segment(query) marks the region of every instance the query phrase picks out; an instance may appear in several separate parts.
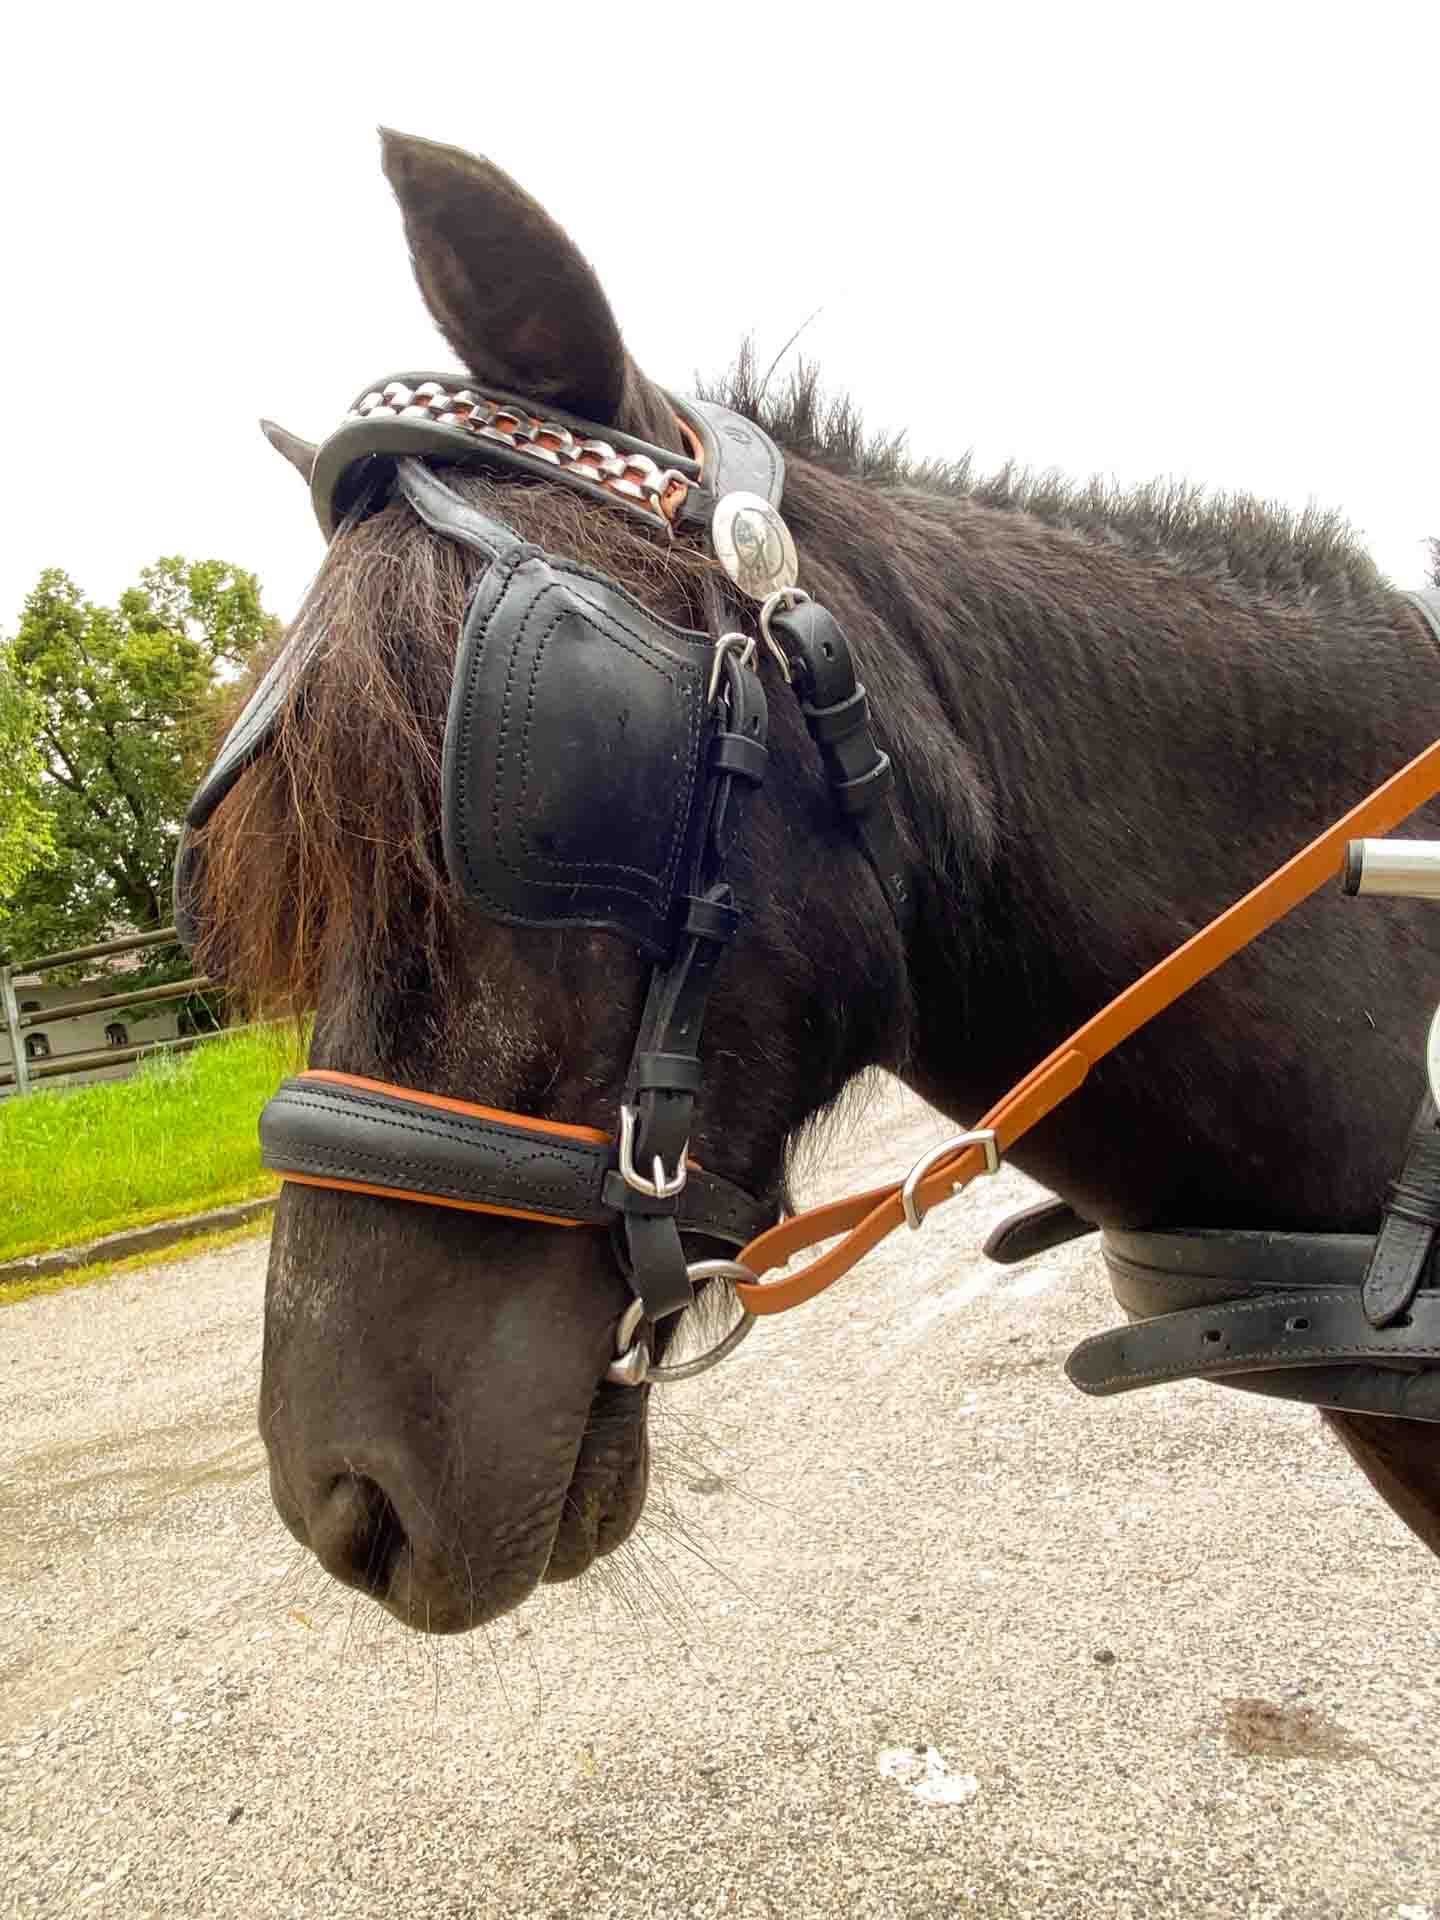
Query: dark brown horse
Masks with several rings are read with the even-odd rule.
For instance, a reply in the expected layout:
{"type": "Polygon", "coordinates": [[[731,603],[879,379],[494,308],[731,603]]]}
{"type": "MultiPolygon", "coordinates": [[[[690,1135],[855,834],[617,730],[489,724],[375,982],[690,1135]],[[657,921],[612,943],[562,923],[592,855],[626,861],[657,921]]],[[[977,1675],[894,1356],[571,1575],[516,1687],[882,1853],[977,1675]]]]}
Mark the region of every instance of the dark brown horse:
{"type": "MultiPolygon", "coordinates": [[[[919,912],[903,937],[872,869],[836,815],[795,702],[772,688],[770,774],[747,816],[734,876],[747,915],[707,1014],[695,1158],[779,1205],[789,1143],[865,1068],[881,1064],[964,1123],[1081,1020],[1440,733],[1440,674],[1433,637],[1336,521],[1162,487],[1128,495],[908,465],[802,377],[769,403],[743,362],[726,395],[787,448],[786,510],[807,587],[848,633],[898,778],[897,808],[919,912]]],[[[207,966],[316,1015],[312,1064],[610,1131],[646,982],[640,955],[613,934],[502,927],[462,907],[439,847],[439,750],[466,590],[480,563],[395,500],[337,537],[298,621],[316,642],[274,751],[247,772],[206,829],[207,966]]],[[[646,1392],[603,1382],[627,1293],[604,1236],[291,1185],[276,1211],[260,1414],[280,1514],[325,1565],[415,1625],[456,1630],[494,1617],[546,1581],[575,1576],[628,1535],[646,1498],[646,1392]]],[[[1109,1059],[1016,1156],[1026,1171],[1104,1225],[1372,1230],[1419,1091],[1420,1043],[1440,975],[1436,908],[1342,901],[1332,891],[1297,912],[1109,1059]]],[[[472,378],[682,451],[666,400],[629,359],[601,288],[566,236],[498,170],[457,151],[389,135],[384,149],[424,300],[472,378]]],[[[465,473],[449,484],[533,543],[598,566],[667,618],[700,627],[720,576],[710,555],[543,483],[465,473]]],[[[1440,1427],[1347,1414],[1334,1424],[1380,1492],[1440,1552],[1440,1427]]]]}

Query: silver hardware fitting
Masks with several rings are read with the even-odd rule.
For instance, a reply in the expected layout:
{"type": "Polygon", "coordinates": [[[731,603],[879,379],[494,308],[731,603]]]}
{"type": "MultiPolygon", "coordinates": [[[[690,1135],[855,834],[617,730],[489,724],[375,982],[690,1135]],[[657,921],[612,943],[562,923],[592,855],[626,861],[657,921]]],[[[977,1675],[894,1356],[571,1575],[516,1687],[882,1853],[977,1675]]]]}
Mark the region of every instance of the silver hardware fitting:
{"type": "Polygon", "coordinates": [[[810,601],[811,595],[796,587],[782,587],[767,597],[760,608],[759,622],[764,643],[776,662],[787,684],[793,684],[793,674],[789,657],[771,631],[771,621],[776,611],[789,610],[800,603],[810,601]]]}
{"type": "Polygon", "coordinates": [[[739,663],[742,668],[752,667],[758,643],[755,638],[738,632],[729,632],[719,637],[714,644],[714,655],[707,693],[707,703],[713,705],[717,697],[721,681],[723,660],[727,653],[739,651],[740,656],[739,663]]]}
{"type": "MultiPolygon", "coordinates": [[[[984,1150],[986,1175],[997,1173],[1001,1166],[1001,1157],[994,1129],[981,1129],[961,1133],[943,1141],[914,1164],[906,1178],[901,1191],[902,1204],[906,1221],[911,1231],[919,1231],[926,1216],[917,1203],[917,1191],[920,1182],[933,1166],[962,1149],[979,1146],[984,1150]]],[[[962,1183],[955,1182],[951,1193],[960,1191],[962,1183]]]]}
{"type": "Polygon", "coordinates": [[[604,490],[644,503],[668,528],[670,520],[661,503],[672,485],[680,482],[690,489],[700,482],[676,468],[662,469],[646,455],[620,451],[601,439],[582,439],[560,423],[523,412],[513,404],[491,399],[467,387],[452,391],[432,380],[412,388],[393,380],[382,389],[365,394],[352,409],[349,419],[407,418],[460,429],[552,466],[571,468],[604,490]]]}
{"type": "MultiPolygon", "coordinates": [[[[649,1343],[636,1337],[644,1316],[643,1302],[636,1298],[626,1309],[617,1327],[616,1354],[605,1375],[607,1382],[618,1385],[671,1384],[702,1375],[728,1356],[746,1339],[756,1323],[756,1317],[743,1307],[740,1318],[715,1346],[692,1360],[669,1365],[651,1365],[649,1343]]],[[[716,1259],[688,1264],[686,1273],[692,1283],[716,1278],[753,1283],[758,1276],[741,1264],[732,1260],[716,1259]]]]}
{"type": "Polygon", "coordinates": [[[688,1141],[680,1153],[674,1175],[666,1175],[661,1157],[657,1154],[652,1161],[652,1177],[648,1179],[637,1171],[634,1162],[634,1141],[639,1118],[636,1108],[622,1103],[620,1111],[619,1171],[626,1184],[634,1190],[648,1197],[660,1199],[675,1197],[684,1189],[688,1175],[687,1161],[688,1141]]]}

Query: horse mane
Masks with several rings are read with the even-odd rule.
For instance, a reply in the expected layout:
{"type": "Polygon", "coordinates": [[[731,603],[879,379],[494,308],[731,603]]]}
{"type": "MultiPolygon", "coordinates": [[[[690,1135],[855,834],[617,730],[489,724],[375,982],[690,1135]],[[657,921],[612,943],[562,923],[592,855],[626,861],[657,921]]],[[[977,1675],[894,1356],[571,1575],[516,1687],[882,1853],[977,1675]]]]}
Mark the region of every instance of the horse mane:
{"type": "MultiPolygon", "coordinates": [[[[309,656],[273,748],[248,770],[197,840],[204,853],[202,967],[270,1010],[301,1011],[344,996],[351,1021],[373,1000],[375,1031],[394,1031],[393,994],[408,996],[418,1018],[437,1019],[436,994],[466,952],[462,912],[446,872],[440,838],[440,759],[457,637],[476,559],[429,531],[403,503],[393,502],[334,541],[290,631],[309,656]]],[[[885,499],[928,516],[987,510],[1032,517],[1096,543],[1115,543],[1170,572],[1222,581],[1229,591],[1291,605],[1382,609],[1386,584],[1340,516],[1310,509],[1298,515],[1243,495],[1210,495],[1188,483],[1160,482],[1128,491],[1007,468],[979,477],[969,461],[913,461],[901,435],[871,435],[851,398],[824,394],[816,367],[803,365],[772,398],[747,347],[725,379],[700,390],[761,424],[796,460],[812,466],[807,496],[827,491],[826,474],[855,477],[870,487],[877,512],[852,524],[879,557],[889,544],[885,499]]],[[[600,567],[652,602],[695,603],[714,561],[681,543],[665,544],[618,515],[600,515],[569,491],[456,469],[447,479],[464,498],[513,522],[526,538],[600,567]]],[[[936,847],[946,831],[946,809],[935,797],[955,784],[950,743],[912,736],[906,764],[932,794],[936,847]]],[[[898,674],[889,704],[903,711],[905,659],[874,663],[878,685],[898,674]]],[[[851,618],[833,556],[816,552],[843,621],[851,618]]],[[[938,540],[934,565],[915,587],[940,603],[944,582],[938,540]]],[[[945,855],[959,869],[974,853],[958,846],[945,855]]],[[[983,845],[987,822],[977,813],[972,835],[983,845]]]]}
{"type": "MultiPolygon", "coordinates": [[[[989,475],[978,473],[969,452],[951,461],[911,457],[905,432],[871,433],[851,396],[825,392],[818,366],[803,361],[772,397],[748,342],[725,378],[701,386],[702,396],[722,402],[758,423],[790,453],[878,488],[954,500],[1026,515],[1097,541],[1119,541],[1142,557],[1167,559],[1185,572],[1217,575],[1269,596],[1307,601],[1317,598],[1344,601],[1385,592],[1387,583],[1343,514],[1310,506],[1298,512],[1243,492],[1221,492],[1181,479],[1159,479],[1126,489],[1099,476],[1076,482],[1053,470],[1038,472],[1009,461],[989,475]]],[[[1434,565],[1440,585],[1440,542],[1433,542],[1434,565]]]]}

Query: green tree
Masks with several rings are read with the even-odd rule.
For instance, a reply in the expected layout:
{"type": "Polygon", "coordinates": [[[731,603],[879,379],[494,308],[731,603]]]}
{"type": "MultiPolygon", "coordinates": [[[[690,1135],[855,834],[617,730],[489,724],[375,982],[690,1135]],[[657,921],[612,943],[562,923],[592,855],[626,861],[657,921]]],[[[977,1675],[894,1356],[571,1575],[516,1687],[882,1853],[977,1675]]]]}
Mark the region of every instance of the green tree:
{"type": "Polygon", "coordinates": [[[32,869],[43,862],[53,849],[50,817],[38,793],[43,764],[38,745],[39,707],[25,686],[4,662],[0,660],[0,900],[13,893],[32,869]]]}
{"type": "Polygon", "coordinates": [[[26,600],[17,633],[0,644],[0,810],[28,820],[12,849],[8,835],[0,834],[0,943],[19,959],[169,922],[170,880],[183,810],[205,766],[229,684],[278,626],[263,609],[256,577],[223,561],[157,560],[112,608],[89,603],[64,571],[47,569],[26,600]],[[4,750],[12,737],[21,751],[13,757],[4,750]]]}

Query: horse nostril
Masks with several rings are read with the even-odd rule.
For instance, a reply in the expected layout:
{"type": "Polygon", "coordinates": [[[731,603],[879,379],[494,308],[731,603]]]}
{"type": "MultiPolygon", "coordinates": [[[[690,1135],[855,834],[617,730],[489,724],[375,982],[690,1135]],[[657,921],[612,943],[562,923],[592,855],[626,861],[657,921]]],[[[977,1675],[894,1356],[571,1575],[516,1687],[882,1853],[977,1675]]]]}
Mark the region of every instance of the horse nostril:
{"type": "Polygon", "coordinates": [[[334,1577],[382,1600],[389,1590],[396,1563],[407,1542],[406,1532],[388,1495],[375,1481],[360,1473],[338,1476],[308,1521],[310,1545],[319,1560],[334,1577]]]}

